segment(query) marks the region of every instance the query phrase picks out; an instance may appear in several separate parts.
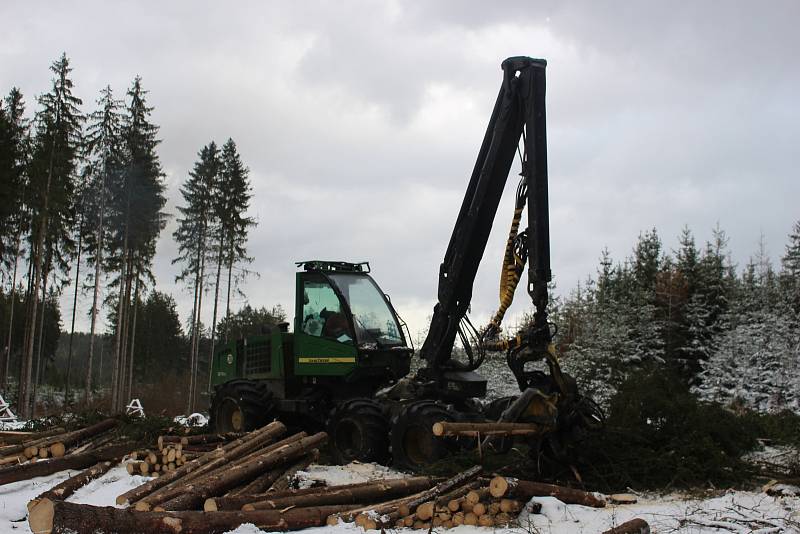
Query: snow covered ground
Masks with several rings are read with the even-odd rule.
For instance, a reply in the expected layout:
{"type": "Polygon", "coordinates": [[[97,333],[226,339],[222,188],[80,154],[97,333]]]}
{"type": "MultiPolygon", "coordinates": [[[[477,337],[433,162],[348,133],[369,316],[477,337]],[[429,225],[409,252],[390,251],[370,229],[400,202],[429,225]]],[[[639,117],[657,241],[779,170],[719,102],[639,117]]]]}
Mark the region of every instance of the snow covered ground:
{"type": "MultiPolygon", "coordinates": [[[[462,526],[449,530],[455,534],[536,534],[599,533],[635,517],[642,518],[649,522],[654,533],[719,533],[723,532],[800,533],[800,496],[771,496],[761,492],[736,491],[701,499],[674,495],[641,497],[636,505],[611,505],[603,509],[596,509],[575,505],[566,505],[551,497],[542,497],[532,499],[542,504],[541,514],[521,514],[518,526],[494,529],[462,526]]],[[[0,533],[29,533],[26,503],[43,491],[67,478],[69,473],[63,472],[51,476],[0,486],[0,533]]],[[[118,466],[78,491],[68,500],[75,502],[113,507],[116,496],[146,481],[143,477],[129,475],[123,466],[118,466]]],[[[302,485],[311,485],[315,481],[325,481],[330,486],[404,475],[388,468],[371,464],[351,464],[347,466],[312,466],[302,474],[302,485]]],[[[341,534],[362,532],[353,524],[341,524],[337,526],[308,529],[303,534],[317,534],[330,533],[341,534]]],[[[256,534],[262,532],[251,525],[244,525],[235,530],[235,534],[256,534]]]]}

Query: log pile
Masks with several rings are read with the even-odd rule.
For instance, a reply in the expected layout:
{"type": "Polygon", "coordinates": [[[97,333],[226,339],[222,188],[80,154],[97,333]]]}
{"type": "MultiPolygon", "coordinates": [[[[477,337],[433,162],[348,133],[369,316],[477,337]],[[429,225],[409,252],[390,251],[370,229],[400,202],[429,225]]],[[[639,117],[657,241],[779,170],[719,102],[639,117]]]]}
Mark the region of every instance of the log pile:
{"type": "Polygon", "coordinates": [[[69,454],[78,454],[97,449],[113,440],[112,430],[118,425],[117,419],[109,418],[98,423],[67,432],[62,428],[57,428],[42,432],[35,433],[23,432],[5,432],[0,438],[5,445],[0,446],[0,468],[8,466],[30,463],[50,458],[61,458],[69,454]]]}
{"type": "MultiPolygon", "coordinates": [[[[552,495],[565,502],[597,507],[606,505],[602,497],[576,489],[511,478],[480,479],[481,467],[476,466],[445,480],[422,476],[380,480],[335,486],[291,489],[294,475],[319,459],[319,450],[328,439],[324,432],[311,435],[302,432],[287,436],[287,427],[276,421],[250,433],[159,437],[152,449],[131,451],[131,444],[108,446],[81,454],[67,454],[62,458],[16,466],[17,470],[69,461],[67,468],[84,470],[40,494],[28,504],[30,529],[36,534],[97,532],[209,534],[236,529],[240,524],[251,523],[264,530],[292,530],[351,522],[365,530],[402,528],[443,529],[464,525],[490,527],[514,526],[521,512],[538,513],[541,506],[528,502],[532,496],[552,495]],[[156,475],[116,498],[119,508],[94,506],[65,502],[76,490],[109,470],[122,455],[126,446],[128,473],[156,475]]],[[[449,427],[444,433],[476,429],[449,427]]],[[[507,426],[502,431],[527,429],[507,426]]],[[[0,485],[5,480],[0,469],[0,485]]],[[[50,439],[54,436],[43,436],[36,439],[50,439]]]]}
{"type": "Polygon", "coordinates": [[[143,476],[156,477],[163,473],[173,471],[187,462],[195,459],[206,452],[200,452],[193,450],[184,450],[184,445],[178,441],[176,442],[167,442],[160,448],[156,450],[147,449],[143,450],[137,450],[130,453],[129,457],[132,461],[126,464],[126,468],[129,474],[143,476]]]}

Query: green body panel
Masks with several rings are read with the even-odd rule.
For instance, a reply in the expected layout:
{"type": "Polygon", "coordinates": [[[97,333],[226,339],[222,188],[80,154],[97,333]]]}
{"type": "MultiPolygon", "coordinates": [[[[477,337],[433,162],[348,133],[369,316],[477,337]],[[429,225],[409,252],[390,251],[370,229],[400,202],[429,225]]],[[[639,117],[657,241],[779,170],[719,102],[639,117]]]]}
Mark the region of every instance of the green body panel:
{"type": "Polygon", "coordinates": [[[216,385],[221,384],[236,377],[237,351],[235,342],[230,342],[217,349],[214,358],[212,366],[212,385],[216,385]]]}
{"type": "Polygon", "coordinates": [[[358,352],[355,346],[351,344],[346,344],[310,335],[300,332],[295,335],[294,351],[295,363],[295,374],[299,376],[345,376],[355,369],[358,359],[358,352]]]}

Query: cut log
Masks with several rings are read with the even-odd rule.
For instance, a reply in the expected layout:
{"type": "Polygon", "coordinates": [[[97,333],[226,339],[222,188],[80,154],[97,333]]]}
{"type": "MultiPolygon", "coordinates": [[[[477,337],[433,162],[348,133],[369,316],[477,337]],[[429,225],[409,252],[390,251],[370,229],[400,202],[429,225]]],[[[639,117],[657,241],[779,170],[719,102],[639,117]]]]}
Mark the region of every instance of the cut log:
{"type": "Polygon", "coordinates": [[[617,494],[613,494],[608,496],[609,501],[614,504],[635,504],[638,500],[637,496],[633,494],[627,493],[621,493],[617,494]]]}
{"type": "MultiPolygon", "coordinates": [[[[497,423],[512,423],[517,421],[528,408],[531,404],[534,398],[538,397],[542,394],[537,388],[527,388],[503,411],[497,423]]],[[[485,449],[492,441],[494,436],[490,435],[482,440],[481,447],[485,449]]]]}
{"type": "MultiPolygon", "coordinates": [[[[24,453],[27,451],[35,449],[38,451],[38,446],[44,444],[48,443],[48,441],[59,437],[66,434],[62,428],[59,432],[52,434],[48,433],[40,437],[34,437],[31,439],[15,445],[10,445],[0,448],[0,455],[7,455],[20,453],[24,453]]],[[[31,454],[26,454],[29,458],[36,453],[29,453],[31,454]]]]}
{"type": "Polygon", "coordinates": [[[440,507],[449,507],[450,503],[454,502],[457,507],[455,511],[459,509],[461,500],[470,492],[480,487],[480,481],[473,481],[456,488],[438,497],[435,504],[440,507]]]}
{"type": "Polygon", "coordinates": [[[427,477],[416,477],[404,479],[392,479],[376,481],[354,489],[338,489],[334,487],[327,488],[318,493],[301,496],[293,496],[269,499],[248,504],[241,508],[245,511],[275,509],[282,509],[288,506],[305,507],[311,507],[324,505],[366,503],[379,503],[425,490],[433,487],[433,481],[427,477]]]}
{"type": "Polygon", "coordinates": [[[157,445],[159,449],[164,448],[165,444],[180,444],[182,437],[180,436],[161,435],[157,439],[157,445]]]}
{"type": "Polygon", "coordinates": [[[11,464],[18,464],[23,462],[29,459],[23,454],[19,453],[17,454],[1,458],[0,459],[0,466],[11,464]]]}
{"type": "Polygon", "coordinates": [[[419,520],[426,521],[432,518],[434,513],[434,502],[427,502],[421,504],[416,507],[415,514],[419,520]]]}
{"type": "MultiPolygon", "coordinates": [[[[52,436],[65,433],[65,429],[62,427],[57,427],[40,432],[20,431],[0,431],[0,442],[4,443],[7,445],[17,445],[52,436]]],[[[3,450],[4,447],[0,447],[0,455],[5,454],[3,450]]]]}
{"type": "Polygon", "coordinates": [[[224,447],[194,459],[186,463],[178,469],[131,490],[117,497],[116,501],[117,505],[127,505],[134,503],[177,480],[211,462],[225,455],[225,453],[233,450],[247,440],[269,433],[273,438],[285,432],[286,428],[281,422],[274,422],[251,433],[244,437],[229,443],[224,447]]]}
{"type": "MultiPolygon", "coordinates": [[[[186,484],[190,483],[194,484],[207,477],[218,473],[227,472],[240,465],[251,461],[273,451],[306,437],[305,431],[252,452],[242,457],[231,461],[230,457],[236,455],[236,451],[231,451],[228,457],[223,456],[204,465],[175,482],[150,494],[136,503],[136,509],[140,511],[149,511],[155,506],[184,495],[186,484]]],[[[240,483],[248,483],[250,479],[240,481],[240,483]]]]}
{"type": "Polygon", "coordinates": [[[221,434],[204,434],[187,436],[180,438],[180,444],[184,446],[189,445],[194,445],[215,443],[231,441],[240,438],[246,434],[244,433],[223,433],[221,434]]]}
{"type": "Polygon", "coordinates": [[[606,505],[605,500],[591,493],[582,490],[544,483],[500,477],[494,477],[490,483],[490,493],[496,498],[507,496],[523,500],[527,500],[535,496],[552,496],[567,504],[578,504],[591,507],[600,508],[606,505]]]}
{"type": "Polygon", "coordinates": [[[327,433],[321,432],[314,435],[286,445],[256,458],[246,463],[236,465],[228,469],[212,473],[186,486],[184,493],[162,504],[164,510],[189,510],[202,506],[207,498],[221,494],[237,486],[243,482],[248,482],[260,474],[281,464],[299,457],[324,444],[328,438],[327,433]]]}
{"type": "Polygon", "coordinates": [[[310,465],[319,460],[319,452],[318,450],[291,465],[271,486],[272,491],[280,491],[289,489],[296,474],[305,469],[310,465]]]}
{"type": "MultiPolygon", "coordinates": [[[[434,501],[439,497],[465,484],[470,482],[480,474],[482,467],[478,465],[473,467],[446,480],[438,484],[432,488],[400,500],[388,502],[377,506],[373,506],[364,510],[358,510],[358,514],[362,511],[373,511],[378,516],[387,516],[387,520],[386,524],[390,525],[400,517],[398,509],[400,504],[405,504],[410,512],[414,512],[419,505],[430,501],[434,501]]],[[[355,516],[353,510],[340,516],[346,521],[352,521],[355,516]]]]}
{"type": "Polygon", "coordinates": [[[128,442],[120,444],[107,446],[96,450],[74,455],[68,455],[60,458],[7,467],[0,469],[0,485],[52,474],[64,470],[82,470],[102,461],[119,460],[130,451],[133,443],[128,442]]]}
{"type": "Polygon", "coordinates": [[[291,490],[285,490],[252,495],[245,495],[217,497],[207,499],[204,508],[207,511],[238,510],[246,504],[262,500],[289,497],[301,496],[320,493],[332,489],[351,489],[366,486],[372,484],[371,482],[359,483],[344,485],[325,487],[319,487],[291,490]]]}
{"type": "MultiPolygon", "coordinates": [[[[231,497],[256,495],[265,493],[271,487],[273,483],[283,475],[286,470],[286,466],[281,465],[266,472],[259,476],[249,483],[241,486],[227,493],[226,496],[231,497]]],[[[240,509],[240,507],[234,509],[240,509]]]]}
{"type": "Polygon", "coordinates": [[[540,425],[529,423],[499,423],[495,422],[477,423],[463,423],[442,421],[433,424],[432,431],[435,436],[464,436],[468,437],[485,436],[504,436],[527,435],[535,435],[541,433],[543,429],[540,425]]]}
{"type": "Polygon", "coordinates": [[[229,495],[233,496],[240,495],[250,495],[262,493],[271,490],[288,489],[290,482],[297,472],[304,469],[319,459],[319,450],[314,448],[309,454],[287,468],[284,466],[280,466],[265,473],[254,480],[250,483],[236,490],[232,491],[229,495]],[[284,481],[286,484],[286,488],[280,483],[276,489],[276,484],[284,481]]]}
{"type": "Polygon", "coordinates": [[[111,461],[100,462],[85,470],[71,477],[52,488],[44,492],[29,502],[27,506],[29,512],[40,502],[44,499],[57,500],[63,500],[72,495],[75,491],[84,486],[89,482],[101,476],[110,470],[116,463],[111,461]]]}
{"type": "Polygon", "coordinates": [[[55,458],[59,458],[64,456],[66,452],[66,445],[62,442],[56,442],[50,446],[50,451],[51,455],[55,458]]]}
{"type": "Polygon", "coordinates": [[[510,499],[502,499],[499,504],[499,508],[501,512],[506,513],[516,513],[520,511],[522,507],[522,505],[519,501],[510,499]]]}
{"type": "Polygon", "coordinates": [[[55,446],[57,451],[63,455],[66,449],[82,441],[95,437],[108,431],[117,426],[118,422],[117,419],[109,418],[92,425],[69,433],[63,436],[59,439],[55,439],[48,445],[51,447],[55,446]]]}
{"type": "Polygon", "coordinates": [[[29,516],[29,524],[33,534],[93,534],[99,532],[106,534],[127,534],[136,533],[159,534],[213,534],[233,530],[242,524],[251,523],[260,529],[270,531],[296,530],[324,525],[327,517],[345,507],[296,508],[284,511],[266,511],[246,512],[236,511],[209,513],[197,511],[167,512],[137,512],[130,509],[85,505],[61,501],[43,500],[29,516]]]}
{"type": "Polygon", "coordinates": [[[650,534],[650,528],[648,523],[644,520],[639,518],[634,519],[626,522],[616,527],[603,532],[603,534],[650,534]]]}
{"type": "Polygon", "coordinates": [[[478,526],[485,527],[489,527],[494,526],[494,520],[492,516],[484,514],[485,515],[482,515],[478,516],[478,526]]]}

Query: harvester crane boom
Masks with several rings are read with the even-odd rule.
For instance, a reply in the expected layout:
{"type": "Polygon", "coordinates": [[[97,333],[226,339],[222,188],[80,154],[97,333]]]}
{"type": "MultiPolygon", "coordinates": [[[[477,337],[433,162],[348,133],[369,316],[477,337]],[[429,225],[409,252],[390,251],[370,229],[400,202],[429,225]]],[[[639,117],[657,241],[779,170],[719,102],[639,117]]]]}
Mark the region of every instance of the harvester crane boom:
{"type": "Polygon", "coordinates": [[[545,99],[545,60],[525,57],[511,57],[502,62],[503,80],[439,274],[438,299],[421,353],[427,364],[427,372],[435,375],[446,370],[472,370],[481,364],[477,360],[467,365],[451,358],[456,335],[464,336],[462,323],[470,305],[474,281],[509,173],[522,137],[522,169],[516,209],[507,251],[513,261],[516,247],[516,263],[505,261],[503,275],[510,286],[510,295],[501,305],[501,310],[487,329],[480,333],[481,343],[499,333],[499,323],[522,273],[526,257],[530,255],[528,290],[535,307],[534,323],[523,343],[539,353],[546,351],[552,337],[547,322],[548,283],[551,279],[549,236],[545,99]],[[527,200],[529,229],[518,236],[516,229],[527,200]]]}

